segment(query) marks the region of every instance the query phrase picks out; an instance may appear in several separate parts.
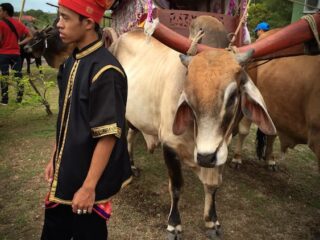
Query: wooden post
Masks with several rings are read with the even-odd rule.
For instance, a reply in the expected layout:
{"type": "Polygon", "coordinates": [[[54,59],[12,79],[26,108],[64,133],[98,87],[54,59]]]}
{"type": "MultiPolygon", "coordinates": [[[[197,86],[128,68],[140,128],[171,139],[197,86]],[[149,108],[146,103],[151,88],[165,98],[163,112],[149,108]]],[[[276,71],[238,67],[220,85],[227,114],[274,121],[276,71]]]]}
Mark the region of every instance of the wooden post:
{"type": "Polygon", "coordinates": [[[22,0],[21,9],[19,17],[20,22],[23,14],[25,4],[25,0],[22,0]]]}

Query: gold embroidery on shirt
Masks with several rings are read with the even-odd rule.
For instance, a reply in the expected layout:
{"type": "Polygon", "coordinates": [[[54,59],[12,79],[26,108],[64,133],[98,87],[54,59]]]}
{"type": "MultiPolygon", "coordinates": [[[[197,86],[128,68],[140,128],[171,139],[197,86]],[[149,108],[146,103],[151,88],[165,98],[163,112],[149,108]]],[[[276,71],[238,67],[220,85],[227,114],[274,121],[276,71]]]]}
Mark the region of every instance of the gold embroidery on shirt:
{"type": "Polygon", "coordinates": [[[96,138],[108,135],[110,135],[114,134],[116,137],[120,138],[121,136],[121,128],[118,127],[116,123],[112,124],[111,124],[98,127],[92,128],[91,130],[93,138],[96,138]]]}
{"type": "Polygon", "coordinates": [[[66,138],[67,133],[70,114],[71,104],[71,99],[73,88],[74,82],[79,64],[80,62],[78,59],[74,64],[71,70],[70,75],[68,80],[68,84],[66,89],[63,107],[62,112],[61,122],[59,136],[57,145],[56,149],[55,160],[56,167],[55,165],[55,173],[50,192],[49,200],[51,201],[55,198],[55,194],[57,186],[59,169],[66,138]],[[68,112],[67,114],[67,118],[65,121],[65,117],[66,111],[68,112]],[[67,110],[67,108],[67,104],[69,100],[70,101],[69,105],[67,110]],[[62,134],[62,130],[64,126],[64,131],[62,134]]]}
{"type": "Polygon", "coordinates": [[[100,41],[98,42],[92,46],[85,50],[77,54],[76,55],[76,59],[79,59],[84,57],[90,54],[98,49],[102,46],[103,46],[103,43],[104,42],[100,41]]]}
{"type": "Polygon", "coordinates": [[[109,69],[113,69],[117,71],[124,77],[125,77],[125,75],[121,69],[115,66],[111,65],[107,65],[105,66],[101,69],[99,70],[97,74],[96,73],[92,80],[92,83],[96,81],[101,75],[103,73],[109,69]]]}

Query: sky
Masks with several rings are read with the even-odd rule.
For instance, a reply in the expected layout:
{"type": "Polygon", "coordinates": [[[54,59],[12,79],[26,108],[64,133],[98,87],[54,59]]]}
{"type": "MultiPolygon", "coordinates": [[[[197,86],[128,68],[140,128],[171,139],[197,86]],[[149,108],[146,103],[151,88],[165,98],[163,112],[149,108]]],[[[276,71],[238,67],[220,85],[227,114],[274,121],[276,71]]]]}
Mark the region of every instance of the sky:
{"type": "MultiPolygon", "coordinates": [[[[58,0],[25,0],[24,12],[25,11],[32,9],[38,10],[39,9],[45,12],[49,12],[54,13],[58,10],[54,7],[50,6],[46,4],[48,2],[57,6],[58,0]]],[[[11,3],[14,7],[15,12],[20,12],[21,8],[22,0],[0,0],[0,3],[4,3],[6,2],[11,3]]]]}

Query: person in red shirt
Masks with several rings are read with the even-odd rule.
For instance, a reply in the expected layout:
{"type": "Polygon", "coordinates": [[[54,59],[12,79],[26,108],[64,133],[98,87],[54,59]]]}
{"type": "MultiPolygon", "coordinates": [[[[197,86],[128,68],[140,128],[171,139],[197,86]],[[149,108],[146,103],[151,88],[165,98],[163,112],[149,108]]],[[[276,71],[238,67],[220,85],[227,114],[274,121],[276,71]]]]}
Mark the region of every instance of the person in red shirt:
{"type": "Polygon", "coordinates": [[[14,71],[14,75],[17,80],[18,90],[16,101],[21,103],[24,89],[23,83],[21,83],[22,75],[22,62],[20,56],[20,46],[25,44],[32,39],[32,35],[26,27],[19,21],[12,18],[14,11],[13,6],[9,3],[2,3],[0,6],[0,69],[2,74],[1,83],[1,89],[2,97],[1,104],[4,105],[8,104],[8,86],[9,66],[14,71]],[[19,41],[22,37],[23,41],[19,41]]]}

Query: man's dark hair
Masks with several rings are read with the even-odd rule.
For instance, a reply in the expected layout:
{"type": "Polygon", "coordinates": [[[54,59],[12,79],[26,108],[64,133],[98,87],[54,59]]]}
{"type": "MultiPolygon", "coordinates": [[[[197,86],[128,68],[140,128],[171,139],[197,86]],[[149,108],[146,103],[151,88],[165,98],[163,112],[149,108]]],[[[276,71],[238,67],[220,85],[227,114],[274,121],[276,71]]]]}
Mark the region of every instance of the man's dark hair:
{"type": "MultiPolygon", "coordinates": [[[[99,35],[100,38],[101,30],[101,29],[98,23],[95,22],[95,29],[94,27],[95,32],[99,35]]],[[[79,20],[82,21],[86,19],[87,19],[89,18],[79,14],[79,20]]]]}
{"type": "Polygon", "coordinates": [[[3,11],[7,12],[7,14],[11,17],[13,16],[14,12],[14,7],[9,3],[2,3],[1,5],[0,3],[0,7],[1,7],[3,11]]]}

